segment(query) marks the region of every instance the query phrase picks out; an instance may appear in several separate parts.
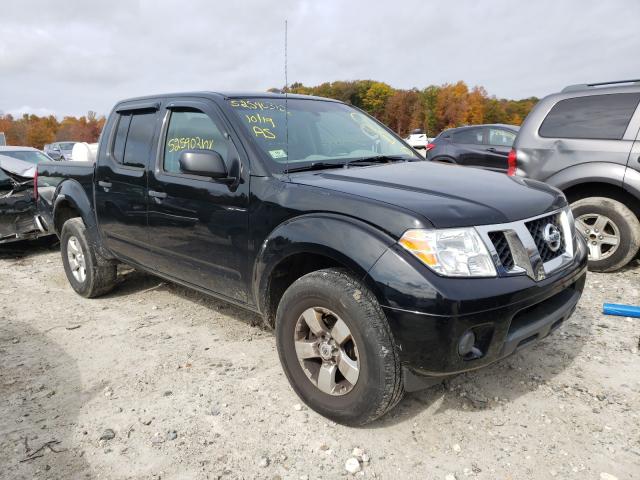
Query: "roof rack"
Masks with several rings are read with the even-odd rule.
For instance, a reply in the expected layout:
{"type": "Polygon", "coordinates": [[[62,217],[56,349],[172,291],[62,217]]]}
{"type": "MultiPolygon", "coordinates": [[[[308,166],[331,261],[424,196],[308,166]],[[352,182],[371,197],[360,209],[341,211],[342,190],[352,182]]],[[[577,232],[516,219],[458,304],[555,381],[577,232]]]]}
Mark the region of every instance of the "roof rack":
{"type": "Polygon", "coordinates": [[[607,82],[603,82],[586,84],[580,84],[570,85],[564,88],[561,92],[566,92],[579,90],[583,90],[595,87],[623,84],[640,84],[640,79],[634,79],[630,80],[623,80],[607,82]]]}

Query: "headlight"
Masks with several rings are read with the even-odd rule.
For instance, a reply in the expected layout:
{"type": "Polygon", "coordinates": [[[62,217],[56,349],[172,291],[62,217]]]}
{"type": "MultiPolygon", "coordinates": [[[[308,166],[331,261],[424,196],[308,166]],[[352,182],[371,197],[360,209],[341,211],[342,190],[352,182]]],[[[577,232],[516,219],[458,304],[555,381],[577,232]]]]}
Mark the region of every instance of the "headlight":
{"type": "Polygon", "coordinates": [[[413,229],[405,232],[399,242],[402,246],[428,267],[437,273],[444,276],[467,277],[496,277],[496,271],[492,259],[478,233],[472,228],[455,228],[451,229],[433,230],[413,229]]]}

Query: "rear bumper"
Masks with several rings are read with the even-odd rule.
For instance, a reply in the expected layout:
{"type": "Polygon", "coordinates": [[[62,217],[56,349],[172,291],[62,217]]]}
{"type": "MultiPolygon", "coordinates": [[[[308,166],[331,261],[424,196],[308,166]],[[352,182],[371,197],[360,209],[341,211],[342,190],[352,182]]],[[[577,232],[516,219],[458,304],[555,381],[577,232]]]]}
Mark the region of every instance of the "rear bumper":
{"type": "Polygon", "coordinates": [[[31,195],[31,191],[22,191],[10,196],[0,198],[0,244],[14,241],[32,239],[49,234],[41,228],[42,224],[40,223],[36,213],[36,205],[31,195]]]}
{"type": "Polygon", "coordinates": [[[395,291],[387,297],[387,305],[383,306],[393,333],[405,375],[405,388],[410,391],[422,388],[438,379],[486,366],[544,338],[561,325],[574,311],[583,291],[586,278],[586,250],[581,242],[575,260],[569,267],[538,282],[526,277],[464,280],[438,278],[440,285],[432,283],[419,286],[413,278],[411,292],[405,292],[404,298],[395,291]],[[462,356],[459,352],[460,339],[468,332],[472,332],[476,338],[474,354],[462,356]],[[422,311],[410,307],[415,304],[425,307],[422,311]],[[403,299],[409,308],[402,308],[399,303],[403,299]]]}

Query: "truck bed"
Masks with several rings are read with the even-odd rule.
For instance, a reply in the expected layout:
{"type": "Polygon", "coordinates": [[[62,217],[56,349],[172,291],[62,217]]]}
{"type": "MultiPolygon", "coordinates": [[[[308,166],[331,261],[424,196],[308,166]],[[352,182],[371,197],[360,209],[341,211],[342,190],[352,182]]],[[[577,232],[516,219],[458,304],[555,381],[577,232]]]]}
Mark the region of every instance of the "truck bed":
{"type": "Polygon", "coordinates": [[[56,161],[54,162],[45,162],[38,164],[37,169],[38,175],[37,179],[38,201],[38,213],[44,220],[49,230],[51,230],[53,223],[53,203],[55,199],[56,191],[61,182],[69,180],[77,182],[85,192],[90,199],[93,195],[93,176],[95,166],[93,162],[64,161],[56,161]]]}

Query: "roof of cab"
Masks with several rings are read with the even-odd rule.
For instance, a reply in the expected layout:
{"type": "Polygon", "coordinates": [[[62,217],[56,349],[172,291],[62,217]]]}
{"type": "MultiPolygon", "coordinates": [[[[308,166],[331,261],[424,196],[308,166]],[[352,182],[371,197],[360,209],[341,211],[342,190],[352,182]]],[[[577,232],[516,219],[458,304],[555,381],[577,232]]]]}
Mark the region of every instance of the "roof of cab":
{"type": "Polygon", "coordinates": [[[158,94],[130,98],[121,100],[117,104],[127,103],[131,102],[152,100],[170,97],[194,97],[215,98],[224,100],[242,98],[257,98],[278,100],[291,99],[313,100],[343,103],[341,101],[329,98],[308,95],[265,92],[237,91],[225,92],[203,91],[196,91],[192,92],[185,92],[158,94]]]}
{"type": "Polygon", "coordinates": [[[520,128],[520,126],[508,124],[498,123],[491,124],[487,124],[465,125],[451,128],[443,130],[441,133],[449,132],[450,133],[456,131],[474,128],[485,127],[500,127],[512,130],[518,131],[520,128]]]}

